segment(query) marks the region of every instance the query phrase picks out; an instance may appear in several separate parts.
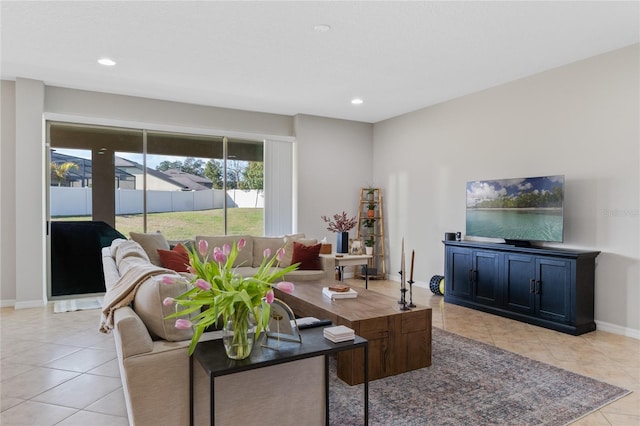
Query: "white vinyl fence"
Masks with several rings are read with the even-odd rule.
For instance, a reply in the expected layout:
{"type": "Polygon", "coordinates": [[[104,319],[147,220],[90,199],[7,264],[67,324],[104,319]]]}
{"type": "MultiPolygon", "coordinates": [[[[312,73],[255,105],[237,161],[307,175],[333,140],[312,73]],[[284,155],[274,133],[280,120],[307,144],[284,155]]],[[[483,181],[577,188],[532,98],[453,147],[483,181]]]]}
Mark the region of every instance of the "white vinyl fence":
{"type": "MultiPolygon", "coordinates": [[[[152,213],[161,212],[190,211],[222,209],[224,192],[220,190],[186,191],[157,191],[149,190],[147,194],[148,212],[152,213]]],[[[88,216],[92,214],[92,188],[74,188],[51,186],[50,191],[50,213],[51,217],[66,216],[88,216]]],[[[116,215],[129,214],[139,214],[143,212],[143,198],[144,194],[143,190],[116,189],[116,215]]],[[[227,207],[264,208],[264,195],[262,191],[254,190],[227,190],[227,207]]]]}

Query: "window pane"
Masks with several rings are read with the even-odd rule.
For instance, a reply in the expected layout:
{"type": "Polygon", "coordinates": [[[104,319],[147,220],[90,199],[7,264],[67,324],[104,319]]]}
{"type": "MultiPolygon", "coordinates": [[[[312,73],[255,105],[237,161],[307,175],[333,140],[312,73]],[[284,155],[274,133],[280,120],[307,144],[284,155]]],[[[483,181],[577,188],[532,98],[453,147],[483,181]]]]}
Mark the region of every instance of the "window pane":
{"type": "MultiPolygon", "coordinates": [[[[50,123],[50,142],[52,149],[52,161],[61,161],[59,156],[66,153],[83,159],[81,164],[78,159],[78,170],[72,169],[68,176],[72,181],[61,180],[61,187],[68,184],[73,187],[83,187],[87,193],[84,204],[75,200],[65,207],[79,212],[83,220],[103,221],[118,229],[118,224],[116,218],[116,187],[132,186],[132,182],[125,182],[127,177],[118,172],[116,157],[117,151],[142,153],[142,131],[134,129],[127,129],[66,123],[50,123]]],[[[53,199],[55,194],[51,194],[51,215],[55,217],[59,214],[53,210],[58,208],[58,202],[53,199]]],[[[52,171],[52,184],[59,182],[52,171]]],[[[142,220],[138,219],[138,224],[136,228],[142,229],[142,220]]],[[[126,228],[122,233],[129,232],[126,228]]]]}
{"type": "Polygon", "coordinates": [[[170,240],[188,239],[198,235],[244,234],[264,235],[264,141],[228,139],[222,137],[147,131],[145,140],[142,130],[61,123],[51,123],[52,164],[51,168],[52,178],[51,213],[53,219],[75,217],[79,220],[103,220],[127,236],[132,232],[148,232],[161,231],[170,240]],[[73,187],[78,201],[67,203],[58,201],[57,197],[65,191],[70,193],[73,187]],[[67,165],[67,171],[59,170],[67,160],[75,165],[67,165]]]}
{"type": "Polygon", "coordinates": [[[144,232],[144,190],[142,140],[140,142],[139,151],[131,152],[120,151],[115,152],[114,159],[115,189],[116,227],[121,233],[129,237],[131,231],[140,233],[144,232]]]}
{"type": "Polygon", "coordinates": [[[59,220],[71,221],[84,220],[91,220],[92,193],[91,188],[92,174],[91,151],[76,149],[52,148],[50,154],[50,217],[52,221],[59,220]]]}
{"type": "Polygon", "coordinates": [[[264,143],[260,141],[234,140],[229,139],[227,153],[227,190],[228,198],[227,221],[227,233],[233,235],[248,234],[258,236],[264,236],[264,143]]]}
{"type": "Polygon", "coordinates": [[[191,239],[197,235],[224,235],[223,208],[224,198],[221,183],[221,174],[217,175],[221,162],[215,158],[221,158],[223,151],[223,140],[219,137],[167,133],[147,132],[147,227],[149,231],[161,230],[169,240],[191,239]]]}

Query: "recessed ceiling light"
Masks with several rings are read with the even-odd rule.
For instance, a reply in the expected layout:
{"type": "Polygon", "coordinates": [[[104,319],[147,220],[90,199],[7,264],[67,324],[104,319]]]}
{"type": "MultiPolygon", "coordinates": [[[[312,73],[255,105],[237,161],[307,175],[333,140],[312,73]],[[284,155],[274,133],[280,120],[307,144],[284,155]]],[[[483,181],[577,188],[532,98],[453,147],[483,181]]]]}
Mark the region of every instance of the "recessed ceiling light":
{"type": "Polygon", "coordinates": [[[319,24],[314,26],[314,30],[317,32],[321,32],[322,33],[330,31],[331,27],[329,25],[323,24],[319,24]]]}
{"type": "Polygon", "coordinates": [[[360,98],[355,98],[351,100],[351,103],[354,105],[358,105],[363,104],[363,100],[360,98]]]}
{"type": "Polygon", "coordinates": [[[113,60],[109,58],[105,57],[98,59],[98,63],[104,66],[112,66],[116,65],[116,62],[113,60]]]}

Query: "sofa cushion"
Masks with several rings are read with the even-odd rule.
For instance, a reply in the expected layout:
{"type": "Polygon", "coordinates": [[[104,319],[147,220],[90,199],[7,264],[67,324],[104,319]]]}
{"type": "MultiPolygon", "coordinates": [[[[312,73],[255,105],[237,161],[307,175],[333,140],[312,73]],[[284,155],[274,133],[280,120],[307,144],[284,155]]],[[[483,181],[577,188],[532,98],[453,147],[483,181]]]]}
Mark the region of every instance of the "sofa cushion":
{"type": "Polygon", "coordinates": [[[171,269],[177,272],[188,272],[189,259],[189,255],[187,249],[180,243],[170,250],[157,250],[162,262],[162,266],[166,268],[171,269]]]}
{"type": "Polygon", "coordinates": [[[122,243],[129,240],[127,240],[122,238],[118,238],[118,239],[113,240],[110,246],[110,256],[115,259],[118,246],[122,243]]]}
{"type": "Polygon", "coordinates": [[[130,232],[131,239],[139,243],[147,254],[151,263],[157,266],[163,266],[157,250],[171,250],[168,242],[162,233],[158,232],[152,233],[144,233],[130,232]]]}
{"type": "MultiPolygon", "coordinates": [[[[158,275],[148,279],[140,285],[136,293],[133,306],[135,312],[142,320],[152,336],[155,338],[170,341],[179,341],[191,339],[193,333],[193,329],[180,330],[175,327],[176,318],[166,319],[165,317],[175,312],[176,306],[164,306],[163,301],[168,297],[174,298],[187,291],[190,286],[187,282],[179,282],[169,285],[162,283],[162,277],[166,275],[158,275]]],[[[190,316],[185,316],[184,319],[190,319],[190,316]]]]}
{"type": "Polygon", "coordinates": [[[245,239],[246,243],[245,247],[241,250],[239,252],[233,265],[234,267],[243,266],[251,267],[253,264],[253,237],[248,235],[237,235],[235,236],[196,236],[195,240],[196,242],[196,247],[198,247],[199,241],[203,240],[207,241],[209,248],[209,253],[210,255],[214,247],[218,247],[222,248],[224,244],[228,244],[229,246],[243,238],[245,239]]]}
{"type": "Polygon", "coordinates": [[[150,264],[148,258],[144,258],[136,256],[129,256],[121,259],[121,260],[117,265],[119,276],[119,278],[126,274],[132,267],[139,266],[144,267],[150,264]]]}
{"type": "Polygon", "coordinates": [[[108,290],[117,282],[120,276],[115,260],[111,255],[111,251],[110,247],[103,247],[101,251],[102,256],[103,272],[104,277],[105,289],[108,290]]]}
{"type": "Polygon", "coordinates": [[[300,263],[299,270],[321,270],[322,266],[320,260],[319,255],[321,244],[307,245],[293,241],[293,253],[292,264],[300,263]]]}
{"type": "Polygon", "coordinates": [[[304,237],[304,234],[296,234],[294,235],[289,235],[285,237],[285,244],[284,248],[285,252],[282,260],[280,266],[284,267],[288,267],[292,264],[293,254],[293,242],[297,242],[306,245],[312,245],[317,243],[317,239],[308,239],[304,237]]]}
{"type": "Polygon", "coordinates": [[[252,266],[255,268],[259,267],[263,259],[265,250],[268,249],[271,251],[271,257],[275,256],[277,252],[280,248],[284,248],[285,242],[284,238],[280,237],[253,237],[253,262],[252,266]]]}
{"type": "MultiPolygon", "coordinates": [[[[141,246],[137,242],[130,240],[125,240],[117,245],[115,249],[115,255],[114,259],[119,269],[121,263],[123,259],[130,257],[135,257],[143,260],[148,263],[150,260],[147,254],[141,246]]],[[[120,273],[122,276],[123,272],[120,273]]]]}
{"type": "Polygon", "coordinates": [[[295,240],[296,239],[302,239],[306,238],[306,237],[305,233],[296,233],[294,234],[289,234],[285,235],[285,238],[291,238],[295,240]]]}

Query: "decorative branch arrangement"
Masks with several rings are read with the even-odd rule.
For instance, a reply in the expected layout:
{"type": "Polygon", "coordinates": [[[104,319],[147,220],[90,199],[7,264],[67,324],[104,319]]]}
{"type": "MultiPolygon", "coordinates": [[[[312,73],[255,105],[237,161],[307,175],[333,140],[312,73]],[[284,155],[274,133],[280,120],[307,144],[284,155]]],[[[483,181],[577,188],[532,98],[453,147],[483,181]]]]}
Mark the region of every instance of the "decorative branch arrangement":
{"type": "Polygon", "coordinates": [[[351,229],[355,227],[357,223],[356,217],[348,218],[347,213],[343,211],[341,214],[334,214],[332,218],[323,215],[321,217],[324,222],[329,224],[327,230],[334,232],[347,232],[351,229]]]}

